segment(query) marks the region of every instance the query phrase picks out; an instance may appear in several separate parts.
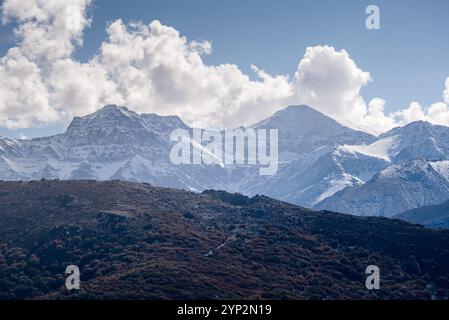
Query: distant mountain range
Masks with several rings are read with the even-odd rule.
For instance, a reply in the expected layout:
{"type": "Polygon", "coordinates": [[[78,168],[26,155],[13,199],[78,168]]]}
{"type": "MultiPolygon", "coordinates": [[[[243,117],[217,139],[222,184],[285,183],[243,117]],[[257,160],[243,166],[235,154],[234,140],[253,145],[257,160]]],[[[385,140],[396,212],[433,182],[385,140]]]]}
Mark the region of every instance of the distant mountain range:
{"type": "Polygon", "coordinates": [[[348,128],[329,117],[307,106],[289,106],[250,128],[279,129],[279,168],[277,174],[270,176],[260,176],[256,167],[245,165],[173,165],[169,158],[170,150],[174,143],[170,139],[170,133],[177,128],[192,131],[178,116],[161,116],[154,114],[137,114],[124,107],[109,105],[90,115],[74,118],[66,132],[55,136],[28,140],[0,139],[0,180],[72,179],[121,180],[148,182],[154,185],[180,188],[200,192],[206,189],[218,189],[250,195],[262,194],[307,207],[330,210],[357,215],[377,215],[391,217],[410,209],[437,204],[449,200],[449,127],[435,125],[420,121],[396,128],[377,137],[348,128]]]}
{"type": "Polygon", "coordinates": [[[449,201],[436,205],[426,206],[406,211],[398,215],[394,216],[394,218],[399,219],[406,221],[423,225],[434,228],[444,228],[449,229],[449,201]]]}
{"type": "Polygon", "coordinates": [[[316,212],[263,196],[248,197],[238,194],[208,190],[198,193],[122,181],[63,181],[0,182],[0,299],[226,299],[449,299],[449,230],[433,230],[401,221],[376,217],[359,217],[331,212],[316,212]],[[81,278],[80,290],[68,291],[64,284],[66,267],[73,264],[79,267],[81,278]],[[368,290],[365,285],[369,264],[380,267],[380,290],[368,290]]]}

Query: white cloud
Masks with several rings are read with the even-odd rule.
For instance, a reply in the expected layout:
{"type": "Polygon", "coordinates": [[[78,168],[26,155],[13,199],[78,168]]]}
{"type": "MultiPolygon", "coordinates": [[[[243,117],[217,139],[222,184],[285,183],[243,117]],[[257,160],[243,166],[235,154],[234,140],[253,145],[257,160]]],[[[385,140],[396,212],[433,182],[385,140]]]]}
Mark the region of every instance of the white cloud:
{"type": "Polygon", "coordinates": [[[411,102],[408,108],[394,113],[394,116],[404,123],[409,123],[415,121],[422,120],[426,120],[426,116],[424,111],[420,104],[418,102],[414,101],[412,102],[411,102]]]}
{"type": "Polygon", "coordinates": [[[5,0],[2,6],[2,19],[4,24],[11,20],[15,20],[20,23],[19,27],[14,31],[19,40],[19,44],[23,54],[30,59],[35,59],[54,60],[60,58],[67,57],[74,51],[74,45],[82,45],[82,36],[83,30],[90,22],[86,15],[86,9],[92,0],[67,0],[63,1],[57,0],[5,0]]]}
{"type": "Polygon", "coordinates": [[[291,95],[291,87],[286,76],[272,76],[255,67],[253,68],[260,80],[253,81],[236,66],[231,64],[212,66],[205,65],[202,60],[202,55],[211,53],[211,44],[207,42],[189,42],[174,29],[163,25],[158,21],[154,21],[147,26],[140,24],[126,26],[119,20],[111,24],[108,28],[109,39],[102,44],[98,60],[118,85],[118,89],[124,101],[139,111],[156,112],[163,114],[178,114],[188,121],[200,118],[204,124],[223,126],[231,126],[250,123],[259,120],[261,115],[268,116],[277,108],[281,107],[284,100],[291,95]]]}
{"type": "MultiPolygon", "coordinates": [[[[63,2],[58,0],[4,0],[2,7],[2,18],[5,23],[13,20],[20,23],[16,31],[17,46],[10,49],[0,62],[0,126],[12,128],[24,128],[40,123],[68,122],[73,116],[88,114],[109,103],[124,104],[139,112],[155,112],[161,114],[179,114],[187,123],[200,120],[203,124],[215,126],[235,126],[255,123],[289,104],[308,104],[346,124],[376,133],[385,131],[397,125],[421,119],[438,123],[449,124],[447,105],[441,102],[424,109],[417,103],[412,103],[407,109],[388,115],[384,114],[385,101],[379,98],[366,103],[359,91],[371,81],[370,74],[360,69],[345,50],[338,51],[328,46],[309,47],[300,61],[293,79],[285,75],[272,75],[252,65],[257,78],[253,80],[234,64],[208,65],[203,62],[203,56],[212,53],[212,44],[207,41],[189,41],[173,28],[154,21],[147,25],[140,23],[124,24],[120,19],[107,25],[107,37],[101,45],[99,53],[86,63],[77,62],[72,55],[77,46],[82,45],[83,30],[91,24],[86,12],[91,0],[71,0],[63,2]]],[[[449,99],[449,77],[444,94],[446,104],[449,99]]]]}
{"type": "Polygon", "coordinates": [[[48,0],[44,1],[36,0],[25,1],[17,0],[5,0],[2,5],[2,20],[4,24],[13,19],[19,23],[19,27],[14,31],[18,41],[18,46],[9,49],[5,56],[0,59],[0,125],[10,128],[25,128],[40,123],[46,124],[61,121],[61,105],[57,105],[53,95],[58,95],[49,84],[49,76],[54,66],[61,59],[69,58],[76,44],[80,45],[82,41],[82,29],[89,24],[85,12],[90,0],[72,0],[68,1],[48,0]],[[67,18],[73,18],[74,14],[80,24],[73,28],[74,25],[66,24],[67,18]]]}
{"type": "Polygon", "coordinates": [[[308,47],[305,54],[299,64],[295,76],[295,80],[294,84],[298,98],[303,100],[311,105],[317,106],[318,109],[330,115],[339,116],[349,111],[350,113],[364,114],[366,110],[358,102],[360,89],[370,81],[370,74],[359,69],[345,50],[337,51],[332,47],[326,46],[308,47]]]}
{"type": "Polygon", "coordinates": [[[61,59],[52,64],[51,71],[47,78],[47,85],[52,91],[51,98],[52,102],[55,106],[59,106],[59,112],[61,119],[69,121],[74,115],[81,115],[93,112],[101,106],[106,104],[117,103],[125,103],[117,91],[117,84],[109,79],[109,75],[103,66],[94,61],[84,64],[75,61],[71,59],[61,59]]]}
{"type": "Polygon", "coordinates": [[[447,104],[449,104],[449,76],[446,80],[445,84],[444,99],[447,104]]]}
{"type": "Polygon", "coordinates": [[[23,56],[18,48],[13,48],[8,51],[7,55],[1,58],[0,63],[0,124],[6,127],[12,128],[17,127],[27,127],[31,125],[36,121],[45,123],[49,123],[58,120],[58,116],[55,110],[50,107],[48,90],[41,77],[41,71],[38,65],[23,56]]]}
{"type": "Polygon", "coordinates": [[[371,81],[370,73],[360,70],[345,50],[336,51],[333,47],[324,46],[307,47],[306,53],[299,63],[293,84],[295,93],[293,101],[309,105],[349,126],[374,133],[378,133],[383,130],[387,130],[394,126],[393,122],[383,114],[383,108],[385,103],[379,104],[380,99],[373,101],[371,108],[367,107],[363,98],[360,94],[361,89],[371,81]]]}
{"type": "Polygon", "coordinates": [[[367,113],[363,117],[363,126],[369,128],[371,132],[376,133],[381,133],[386,131],[398,125],[393,118],[389,116],[385,115],[384,110],[385,104],[386,106],[386,101],[382,99],[378,98],[374,98],[369,102],[368,107],[367,113]]]}
{"type": "Polygon", "coordinates": [[[439,103],[435,103],[430,106],[427,111],[428,116],[428,121],[437,124],[444,125],[448,125],[449,123],[449,108],[447,104],[440,102],[439,103]]]}
{"type": "Polygon", "coordinates": [[[416,121],[426,121],[434,124],[443,125],[449,126],[449,108],[447,104],[442,102],[438,102],[433,104],[426,108],[423,108],[419,103],[414,101],[410,104],[408,108],[396,112],[391,114],[391,118],[396,118],[398,125],[404,125],[411,122],[416,121]]]}
{"type": "Polygon", "coordinates": [[[443,97],[445,102],[438,102],[434,103],[427,107],[422,107],[419,103],[415,101],[411,102],[408,108],[392,113],[389,117],[396,119],[399,125],[404,125],[411,122],[420,120],[429,122],[435,124],[449,126],[449,78],[447,78],[445,84],[445,89],[443,93],[443,97]]]}

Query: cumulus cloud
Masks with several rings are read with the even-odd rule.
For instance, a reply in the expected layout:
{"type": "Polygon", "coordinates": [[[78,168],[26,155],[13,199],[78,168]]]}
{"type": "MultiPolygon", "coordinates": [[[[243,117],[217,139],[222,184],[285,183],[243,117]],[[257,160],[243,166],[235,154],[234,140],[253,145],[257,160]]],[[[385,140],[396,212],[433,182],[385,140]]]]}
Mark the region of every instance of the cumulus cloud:
{"type": "Polygon", "coordinates": [[[333,115],[340,115],[348,110],[358,113],[364,113],[365,110],[359,110],[360,106],[358,101],[360,89],[370,81],[370,74],[359,69],[345,50],[337,51],[332,47],[326,46],[308,47],[305,54],[299,64],[295,76],[294,84],[298,98],[302,99],[312,105],[319,105],[318,108],[327,113],[333,115]]]}
{"type": "Polygon", "coordinates": [[[2,7],[2,23],[13,21],[19,22],[15,32],[18,44],[9,50],[0,60],[0,126],[11,128],[25,128],[36,124],[67,123],[73,116],[84,115],[94,111],[107,103],[124,104],[139,112],[155,112],[161,114],[177,114],[190,123],[200,120],[203,124],[218,127],[230,127],[255,123],[289,104],[307,104],[347,125],[375,133],[385,131],[395,126],[417,120],[425,120],[448,125],[449,77],[444,92],[445,102],[437,103],[425,109],[415,102],[404,110],[388,115],[384,113],[385,101],[378,97],[366,103],[359,91],[371,81],[370,73],[360,69],[346,51],[327,46],[309,47],[299,62],[293,80],[286,75],[272,75],[256,66],[251,67],[257,78],[252,79],[234,64],[206,65],[203,60],[204,55],[212,54],[212,44],[208,41],[189,41],[176,30],[157,21],[146,24],[140,22],[127,24],[120,20],[114,21],[107,26],[107,37],[100,46],[99,53],[84,63],[74,60],[73,53],[83,42],[83,30],[90,25],[91,18],[86,15],[91,0],[71,0],[62,2],[58,0],[4,0],[2,7]]]}
{"type": "Polygon", "coordinates": [[[393,113],[389,116],[395,119],[397,124],[402,125],[415,121],[426,121],[435,124],[449,126],[449,78],[447,78],[445,84],[445,88],[443,94],[443,98],[444,102],[438,102],[434,103],[427,107],[422,107],[419,103],[415,101],[411,102],[408,108],[393,113]]]}
{"type": "Polygon", "coordinates": [[[119,20],[112,23],[108,28],[109,38],[102,44],[100,53],[97,59],[117,86],[117,91],[125,102],[142,112],[156,112],[164,114],[178,114],[188,121],[200,118],[206,124],[222,126],[229,126],[256,121],[260,117],[257,112],[267,116],[277,107],[281,106],[281,100],[291,95],[291,88],[287,78],[283,76],[272,76],[256,67],[252,67],[260,79],[253,81],[233,64],[224,64],[217,66],[208,66],[203,63],[202,56],[211,52],[211,44],[207,42],[189,42],[174,29],[163,25],[158,21],[154,21],[147,25],[139,24],[125,25],[119,20]]]}
{"type": "Polygon", "coordinates": [[[82,45],[82,30],[88,26],[90,19],[85,14],[90,1],[84,0],[72,0],[68,2],[31,0],[24,5],[24,1],[6,0],[2,7],[3,23],[14,19],[20,23],[15,33],[19,44],[10,50],[1,61],[0,70],[2,79],[18,78],[15,86],[2,86],[4,93],[0,98],[0,125],[12,128],[21,128],[33,125],[37,122],[48,123],[56,121],[68,122],[73,116],[89,113],[108,103],[125,104],[140,112],[156,112],[162,114],[178,114],[188,122],[200,118],[204,124],[219,126],[230,126],[255,122],[262,116],[268,116],[283,104],[283,99],[290,95],[290,86],[287,77],[270,75],[262,70],[254,69],[259,79],[253,82],[248,75],[242,73],[237,66],[230,64],[210,66],[203,63],[202,56],[211,53],[212,47],[209,41],[189,41],[173,28],[154,21],[147,25],[140,23],[125,24],[120,20],[112,22],[107,28],[108,37],[102,44],[98,54],[84,64],[73,59],[72,54],[77,46],[82,45]],[[25,75],[6,67],[18,59],[29,66],[25,75]],[[77,28],[73,28],[73,14],[78,20],[77,28]],[[17,91],[18,87],[27,82],[31,83],[17,91]]]}
{"type": "Polygon", "coordinates": [[[426,121],[435,124],[449,126],[449,108],[447,104],[442,102],[438,102],[433,104],[426,108],[424,108],[417,102],[412,102],[408,108],[399,111],[390,115],[398,120],[399,125],[404,125],[411,122],[416,121],[426,121]]]}
{"type": "Polygon", "coordinates": [[[333,47],[325,46],[316,46],[307,48],[305,55],[300,61],[292,84],[295,92],[293,100],[305,104],[313,106],[320,111],[335,118],[346,125],[374,133],[378,133],[378,127],[375,125],[382,122],[382,127],[385,129],[391,128],[391,123],[383,123],[385,119],[383,112],[384,102],[380,105],[378,101],[374,101],[369,111],[363,98],[360,94],[361,89],[371,81],[371,77],[369,73],[362,70],[358,67],[345,50],[336,51],[333,47]]]}
{"type": "Polygon", "coordinates": [[[386,131],[398,125],[393,118],[389,116],[385,115],[384,110],[386,104],[385,100],[378,98],[374,98],[369,102],[367,112],[363,115],[362,119],[364,128],[365,127],[370,129],[365,131],[370,131],[374,133],[381,133],[386,131]]]}
{"type": "Polygon", "coordinates": [[[399,111],[395,113],[394,114],[395,117],[400,119],[400,121],[407,123],[420,120],[425,120],[426,116],[424,111],[420,104],[418,102],[412,101],[414,102],[411,102],[408,108],[404,110],[399,111]]]}
{"type": "Polygon", "coordinates": [[[25,128],[40,123],[46,124],[61,121],[64,112],[62,107],[54,100],[55,92],[50,83],[50,75],[55,65],[62,59],[69,59],[76,46],[82,44],[82,30],[88,25],[89,21],[86,17],[86,10],[91,0],[71,0],[67,1],[49,0],[44,1],[38,0],[25,1],[21,0],[5,0],[2,5],[2,22],[16,21],[20,24],[15,30],[15,35],[17,39],[17,46],[9,49],[6,54],[0,60],[0,125],[9,128],[25,128]]]}
{"type": "Polygon", "coordinates": [[[427,121],[437,124],[444,125],[448,125],[449,123],[449,108],[447,104],[440,102],[439,103],[435,103],[430,106],[427,110],[427,117],[428,117],[427,121]]]}
{"type": "Polygon", "coordinates": [[[2,22],[6,23],[11,20],[15,20],[19,23],[19,27],[15,30],[15,34],[19,40],[19,44],[22,52],[27,58],[35,60],[40,59],[49,60],[53,60],[69,56],[73,51],[75,45],[81,45],[83,29],[91,22],[86,16],[86,9],[92,0],[68,0],[64,1],[56,0],[33,0],[29,1],[19,0],[5,0],[2,6],[2,22]]]}
{"type": "Polygon", "coordinates": [[[46,86],[41,77],[41,71],[38,65],[24,57],[18,48],[14,48],[9,50],[7,55],[0,60],[0,122],[3,126],[10,127],[27,127],[35,120],[46,123],[58,120],[58,116],[55,110],[50,107],[49,99],[49,93],[46,86]]]}

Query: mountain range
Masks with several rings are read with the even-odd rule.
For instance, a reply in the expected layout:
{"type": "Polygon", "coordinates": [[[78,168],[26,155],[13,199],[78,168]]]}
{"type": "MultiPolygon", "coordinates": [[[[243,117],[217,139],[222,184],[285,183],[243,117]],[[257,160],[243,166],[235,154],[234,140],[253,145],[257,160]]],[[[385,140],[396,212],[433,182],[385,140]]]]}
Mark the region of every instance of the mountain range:
{"type": "MultiPolygon", "coordinates": [[[[414,122],[402,127],[395,128],[377,137],[364,132],[351,129],[308,106],[290,106],[278,112],[250,128],[279,129],[279,168],[276,175],[262,177],[256,167],[247,165],[174,165],[169,157],[174,142],[170,141],[170,135],[173,130],[181,128],[191,132],[191,128],[176,116],[161,116],[154,114],[138,114],[125,107],[109,105],[87,116],[74,118],[65,132],[54,136],[24,140],[0,138],[0,180],[74,179],[121,180],[150,183],[156,186],[173,187],[199,192],[208,189],[217,189],[241,193],[250,196],[261,194],[303,206],[323,210],[329,210],[358,215],[374,215],[392,217],[405,211],[424,206],[434,205],[449,200],[449,127],[434,125],[421,121],[414,122]]],[[[201,152],[201,146],[195,146],[193,152],[201,152]]]]}
{"type": "Polygon", "coordinates": [[[402,220],[435,228],[442,228],[449,229],[449,201],[440,204],[421,207],[414,209],[406,211],[398,215],[394,216],[394,218],[402,220]]]}

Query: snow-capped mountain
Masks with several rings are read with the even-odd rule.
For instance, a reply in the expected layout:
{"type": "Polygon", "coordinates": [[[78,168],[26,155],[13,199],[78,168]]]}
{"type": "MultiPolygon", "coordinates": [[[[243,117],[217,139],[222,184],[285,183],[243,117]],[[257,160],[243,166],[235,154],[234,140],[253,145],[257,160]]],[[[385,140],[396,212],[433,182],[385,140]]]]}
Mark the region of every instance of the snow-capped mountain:
{"type": "Polygon", "coordinates": [[[441,203],[449,199],[449,182],[445,176],[435,169],[438,165],[422,159],[415,159],[403,163],[390,166],[380,172],[367,182],[358,186],[346,188],[321,202],[315,207],[319,209],[326,209],[346,213],[361,215],[379,215],[380,212],[384,216],[391,217],[404,211],[423,206],[441,203]]]}
{"type": "Polygon", "coordinates": [[[403,127],[395,128],[380,136],[377,142],[384,145],[389,156],[396,163],[418,158],[422,158],[431,161],[445,160],[449,158],[449,127],[437,125],[433,125],[427,122],[421,121],[415,121],[403,127]]]}
{"type": "Polygon", "coordinates": [[[388,162],[382,158],[378,158],[367,155],[346,150],[343,146],[339,146],[331,152],[327,153],[321,157],[311,165],[304,169],[301,176],[286,176],[284,181],[297,184],[292,193],[291,186],[285,195],[280,195],[284,200],[295,203],[301,203],[307,206],[314,206],[335,193],[349,186],[355,186],[362,185],[379,171],[387,166],[388,162]]]}
{"type": "Polygon", "coordinates": [[[441,203],[449,198],[448,188],[449,172],[448,168],[449,150],[449,127],[434,125],[423,121],[417,121],[402,127],[395,128],[384,134],[380,135],[376,141],[368,145],[355,145],[342,147],[350,150],[382,159],[392,164],[364,184],[350,186],[317,204],[316,208],[332,210],[353,214],[364,215],[376,215],[391,216],[413,208],[441,203]]]}
{"type": "Polygon", "coordinates": [[[164,117],[153,114],[138,115],[124,107],[112,106],[106,106],[100,110],[87,116],[74,118],[70,125],[65,133],[50,137],[27,140],[0,140],[0,178],[6,180],[26,180],[46,178],[51,179],[91,179],[102,180],[119,179],[152,183],[156,185],[160,185],[201,190],[208,186],[202,184],[202,175],[209,174],[214,182],[216,167],[210,166],[200,169],[190,166],[176,166],[171,163],[169,153],[171,147],[170,134],[173,130],[180,128],[189,129],[177,116],[164,117]]]}
{"type": "MultiPolygon", "coordinates": [[[[277,112],[272,116],[250,127],[279,130],[279,166],[277,174],[270,176],[260,176],[257,167],[245,165],[174,165],[169,157],[174,142],[170,141],[170,133],[177,128],[193,132],[178,116],[161,116],[154,114],[138,114],[124,107],[109,105],[87,116],[74,118],[66,132],[54,136],[28,140],[0,139],[0,179],[9,180],[64,179],[129,180],[199,191],[206,189],[219,189],[251,195],[262,194],[305,206],[339,211],[360,215],[384,215],[388,216],[424,205],[432,205],[449,199],[449,128],[422,122],[415,122],[403,127],[396,128],[378,137],[348,128],[331,118],[307,106],[291,106],[277,112]]],[[[201,152],[203,147],[194,144],[192,152],[201,152]]]]}
{"type": "Polygon", "coordinates": [[[254,128],[279,129],[279,142],[280,158],[286,160],[297,159],[324,146],[336,146],[344,144],[364,144],[373,142],[375,137],[367,133],[354,130],[344,126],[333,119],[305,105],[299,106],[290,106],[277,112],[272,116],[252,126],[254,128]]]}
{"type": "MultiPolygon", "coordinates": [[[[320,197],[324,198],[331,195],[345,186],[359,183],[360,179],[365,179],[378,171],[369,173],[372,169],[363,170],[361,162],[352,169],[362,177],[351,177],[351,169],[342,168],[353,159],[357,162],[357,158],[363,156],[352,152],[347,156],[341,151],[335,150],[342,145],[351,144],[368,144],[374,141],[375,137],[369,134],[351,129],[344,126],[333,119],[309,107],[304,106],[290,106],[277,112],[271,117],[251,127],[255,128],[278,129],[279,133],[279,169],[276,175],[263,177],[257,174],[254,168],[235,168],[231,173],[233,177],[228,181],[229,185],[222,188],[251,195],[264,194],[283,200],[309,207],[320,201],[320,197]]],[[[377,164],[373,166],[377,168],[377,164]]]]}

